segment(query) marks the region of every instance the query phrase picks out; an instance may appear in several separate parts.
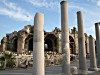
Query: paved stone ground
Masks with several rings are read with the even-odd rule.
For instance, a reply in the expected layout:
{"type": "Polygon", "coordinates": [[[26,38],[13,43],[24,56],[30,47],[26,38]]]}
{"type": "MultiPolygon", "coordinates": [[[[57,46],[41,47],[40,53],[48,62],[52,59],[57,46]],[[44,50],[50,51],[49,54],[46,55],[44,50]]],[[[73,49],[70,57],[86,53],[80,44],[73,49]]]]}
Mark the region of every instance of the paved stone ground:
{"type": "MultiPolygon", "coordinates": [[[[0,75],[32,75],[32,68],[27,68],[29,69],[24,69],[14,70],[10,70],[0,71],[0,75]]],[[[51,67],[46,67],[46,72],[45,70],[46,75],[61,75],[62,71],[61,73],[61,66],[53,66],[51,67]]]]}
{"type": "MultiPolygon", "coordinates": [[[[32,75],[32,68],[27,68],[29,69],[25,69],[11,70],[6,70],[0,71],[0,75],[32,75]]],[[[62,70],[60,65],[56,66],[46,67],[45,71],[46,75],[62,75],[61,72],[62,74],[62,70]]],[[[96,72],[91,71],[87,72],[90,73],[87,75],[100,75],[100,71],[96,72]]],[[[71,66],[75,66],[78,67],[78,61],[77,60],[72,62],[71,61],[71,66]]],[[[86,67],[89,67],[89,60],[87,60],[87,64],[88,66],[86,67]]]]}

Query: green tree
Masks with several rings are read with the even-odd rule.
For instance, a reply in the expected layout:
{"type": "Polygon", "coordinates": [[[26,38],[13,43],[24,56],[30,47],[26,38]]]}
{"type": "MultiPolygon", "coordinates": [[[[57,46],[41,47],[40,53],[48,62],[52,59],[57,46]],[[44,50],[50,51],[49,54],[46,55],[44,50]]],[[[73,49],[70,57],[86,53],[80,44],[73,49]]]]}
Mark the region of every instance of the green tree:
{"type": "Polygon", "coordinates": [[[8,53],[6,51],[3,55],[3,57],[2,55],[0,59],[3,61],[4,61],[4,69],[7,67],[5,66],[10,67],[14,67],[15,65],[15,58],[12,53],[8,53]]]}

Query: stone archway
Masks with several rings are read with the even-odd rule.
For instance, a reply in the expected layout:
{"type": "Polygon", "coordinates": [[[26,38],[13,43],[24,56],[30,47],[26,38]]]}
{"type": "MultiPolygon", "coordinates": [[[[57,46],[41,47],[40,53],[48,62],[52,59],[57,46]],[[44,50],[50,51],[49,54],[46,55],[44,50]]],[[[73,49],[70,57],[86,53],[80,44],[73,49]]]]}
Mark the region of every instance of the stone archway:
{"type": "Polygon", "coordinates": [[[45,42],[45,47],[47,44],[47,48],[46,46],[45,51],[53,51],[53,41],[50,39],[46,39],[45,42]]]}
{"type": "Polygon", "coordinates": [[[70,54],[74,54],[75,53],[75,49],[74,44],[75,43],[73,37],[71,36],[69,36],[70,46],[70,54]]]}
{"type": "Polygon", "coordinates": [[[45,48],[44,47],[45,51],[53,51],[54,53],[54,51],[57,52],[58,52],[57,49],[57,39],[55,35],[53,34],[47,34],[47,36],[45,38],[45,44],[44,42],[45,48]]]}
{"type": "Polygon", "coordinates": [[[13,41],[13,47],[12,51],[15,52],[17,52],[17,48],[18,38],[15,38],[13,41]]]}
{"type": "Polygon", "coordinates": [[[33,51],[33,37],[29,39],[28,44],[28,49],[29,51],[33,51]]]}

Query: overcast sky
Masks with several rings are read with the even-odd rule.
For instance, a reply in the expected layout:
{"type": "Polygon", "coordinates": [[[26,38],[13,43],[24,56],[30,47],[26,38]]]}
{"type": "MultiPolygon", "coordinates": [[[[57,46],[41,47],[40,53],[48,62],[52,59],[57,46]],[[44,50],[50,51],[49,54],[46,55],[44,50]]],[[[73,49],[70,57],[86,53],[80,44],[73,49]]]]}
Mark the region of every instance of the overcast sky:
{"type": "MultiPolygon", "coordinates": [[[[36,12],[40,12],[44,13],[45,18],[44,22],[45,20],[44,29],[47,31],[51,31],[56,27],[62,28],[61,27],[61,17],[60,4],[61,0],[0,0],[0,41],[4,35],[5,37],[6,35],[6,33],[10,33],[14,31],[18,31],[22,29],[25,25],[30,25],[28,24],[32,25],[34,24],[33,19],[34,21],[34,16],[36,12]]],[[[70,30],[73,26],[77,27],[77,17],[76,12],[78,11],[82,11],[83,14],[84,24],[85,33],[89,34],[88,35],[92,34],[94,38],[95,36],[95,30],[94,23],[99,22],[100,22],[100,0],[68,0],[68,8],[69,12],[68,16],[69,20],[69,24],[70,30]]]]}

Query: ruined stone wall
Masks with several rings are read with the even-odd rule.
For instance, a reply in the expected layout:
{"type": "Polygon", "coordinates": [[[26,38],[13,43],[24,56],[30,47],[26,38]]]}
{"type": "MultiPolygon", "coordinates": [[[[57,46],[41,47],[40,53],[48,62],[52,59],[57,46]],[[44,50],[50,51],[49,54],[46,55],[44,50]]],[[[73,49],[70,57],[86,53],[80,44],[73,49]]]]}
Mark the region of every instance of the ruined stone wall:
{"type": "MultiPolygon", "coordinates": [[[[12,51],[15,50],[15,46],[17,46],[17,49],[16,49],[18,52],[18,49],[21,49],[22,52],[22,50],[25,51],[29,51],[29,45],[30,41],[29,43],[30,39],[32,41],[31,37],[32,38],[33,38],[33,34],[32,36],[33,31],[32,30],[33,26],[27,25],[29,26],[25,26],[21,31],[17,32],[15,31],[8,35],[7,36],[7,40],[8,38],[7,43],[7,49],[12,51]],[[17,45],[16,44],[17,42],[17,45]]],[[[48,32],[44,31],[44,38],[45,36],[44,41],[45,39],[48,35],[53,35],[48,38],[51,39],[53,41],[54,39],[53,38],[57,39],[55,40],[57,41],[52,43],[54,43],[55,47],[54,45],[54,51],[55,49],[58,53],[62,53],[62,52],[61,48],[62,50],[61,43],[61,30],[59,28],[55,27],[55,28],[52,32],[48,32]]],[[[75,45],[74,50],[75,48],[74,54],[78,54],[78,34],[76,29],[74,28],[73,28],[69,35],[74,39],[75,45]]],[[[87,51],[85,52],[89,53],[89,40],[87,35],[87,38],[85,40],[87,44],[87,50],[86,48],[87,51]]]]}

